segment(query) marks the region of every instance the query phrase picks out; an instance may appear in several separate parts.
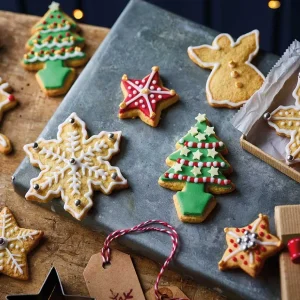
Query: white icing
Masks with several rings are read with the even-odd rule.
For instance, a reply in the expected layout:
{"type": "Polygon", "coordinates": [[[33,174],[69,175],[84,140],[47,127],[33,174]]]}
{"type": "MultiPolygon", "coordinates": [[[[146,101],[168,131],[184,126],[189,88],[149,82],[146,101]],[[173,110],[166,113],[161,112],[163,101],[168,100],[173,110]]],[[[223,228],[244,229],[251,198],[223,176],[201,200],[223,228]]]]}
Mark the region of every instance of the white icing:
{"type": "Polygon", "coordinates": [[[41,44],[35,43],[34,46],[35,48],[40,49],[45,47],[50,48],[57,47],[62,48],[60,47],[70,46],[74,45],[74,41],[70,41],[72,40],[68,41],[65,41],[61,42],[53,41],[49,43],[50,42],[45,42],[41,44]]]}
{"type": "MultiPolygon", "coordinates": [[[[283,109],[284,110],[294,109],[295,110],[299,113],[300,113],[300,106],[297,106],[291,105],[289,106],[280,106],[274,110],[271,114],[271,118],[268,120],[268,124],[275,129],[277,133],[282,133],[287,136],[290,136],[290,140],[285,149],[287,156],[289,155],[293,155],[294,159],[292,162],[286,160],[287,165],[288,164],[293,164],[299,162],[300,162],[300,158],[296,158],[300,151],[300,145],[297,150],[292,153],[291,152],[290,147],[295,141],[296,136],[299,130],[299,128],[295,129],[295,130],[279,128],[277,124],[271,121],[274,120],[279,120],[283,119],[286,120],[286,118],[284,117],[273,117],[277,112],[283,109]]],[[[288,117],[288,120],[296,120],[299,118],[292,117],[288,117]]]]}
{"type": "Polygon", "coordinates": [[[47,140],[41,139],[36,142],[44,144],[39,153],[45,157],[44,163],[33,155],[31,151],[33,144],[24,145],[24,150],[28,155],[32,164],[37,165],[42,170],[37,178],[33,178],[30,182],[31,188],[25,196],[26,198],[31,195],[39,199],[44,202],[51,198],[60,196],[64,203],[64,209],[72,214],[75,218],[80,219],[91,207],[93,203],[91,197],[94,189],[100,190],[107,194],[111,192],[115,185],[126,185],[127,181],[122,175],[118,167],[112,167],[107,160],[109,160],[113,154],[118,152],[121,136],[121,131],[114,132],[115,141],[113,146],[109,148],[102,138],[110,133],[104,131],[87,139],[87,132],[85,128],[85,124],[74,112],[58,127],[57,140],[47,140]],[[71,195],[80,195],[81,179],[82,175],[88,177],[87,182],[87,192],[83,195],[88,202],[80,211],[74,210],[69,198],[65,193],[66,188],[71,189],[71,195]],[[74,128],[74,131],[64,135],[64,141],[62,135],[64,126],[70,125],[69,121],[72,117],[81,127],[80,135],[74,128]],[[106,165],[105,169],[109,171],[113,171],[117,173],[118,181],[110,181],[107,187],[102,183],[107,179],[108,173],[99,167],[102,165],[106,165]],[[47,193],[42,195],[32,188],[35,183],[40,181],[42,178],[43,182],[39,184],[41,189],[47,188],[47,193]],[[69,178],[62,184],[55,188],[51,189],[52,185],[59,183],[60,179],[65,177],[69,178]],[[82,146],[90,143],[94,140],[99,140],[86,150],[82,146]],[[50,160],[55,162],[55,166],[52,168],[47,164],[50,160]],[[66,152],[59,148],[61,144],[67,145],[66,152]],[[107,149],[107,155],[102,154],[103,148],[107,149]],[[75,164],[70,163],[71,158],[75,158],[75,164]],[[47,179],[42,175],[48,173],[47,179]]]}
{"type": "Polygon", "coordinates": [[[65,52],[65,54],[64,55],[56,54],[54,55],[46,54],[43,56],[35,56],[31,58],[27,59],[24,59],[25,62],[34,62],[39,61],[44,62],[48,60],[52,61],[57,60],[65,60],[71,58],[79,57],[83,57],[85,55],[83,52],[74,50],[76,51],[72,52],[65,52]]]}
{"type": "Polygon", "coordinates": [[[264,79],[265,79],[264,75],[253,65],[251,63],[252,58],[258,53],[259,47],[259,30],[254,30],[250,32],[239,37],[235,43],[232,37],[228,34],[219,34],[214,40],[212,46],[208,45],[204,45],[193,47],[192,46],[188,47],[188,53],[193,59],[206,68],[213,68],[208,78],[206,85],[206,90],[208,102],[211,104],[219,104],[228,105],[232,107],[238,107],[245,103],[249,99],[242,101],[236,103],[229,100],[217,100],[213,99],[212,94],[210,90],[210,82],[214,74],[220,66],[220,62],[205,62],[200,59],[195,53],[192,49],[199,49],[205,47],[209,48],[213,50],[221,50],[217,42],[219,38],[225,36],[229,39],[231,43],[231,47],[234,47],[240,44],[243,38],[250,35],[254,33],[256,41],[256,47],[254,51],[249,55],[248,60],[244,63],[254,70],[264,79]]]}

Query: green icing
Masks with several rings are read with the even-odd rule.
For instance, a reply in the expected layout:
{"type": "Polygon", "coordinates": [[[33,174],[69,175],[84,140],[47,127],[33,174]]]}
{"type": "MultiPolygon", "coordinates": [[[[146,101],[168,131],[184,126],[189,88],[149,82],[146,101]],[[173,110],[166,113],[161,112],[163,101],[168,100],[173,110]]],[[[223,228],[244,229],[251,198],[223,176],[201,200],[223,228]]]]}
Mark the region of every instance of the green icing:
{"type": "MultiPolygon", "coordinates": [[[[176,194],[180,206],[181,214],[188,216],[197,216],[202,215],[213,197],[211,194],[205,192],[205,183],[199,183],[185,182],[185,188],[176,194]]],[[[207,156],[208,152],[208,149],[200,149],[187,147],[190,151],[187,156],[180,154],[181,149],[174,152],[167,158],[175,162],[176,162],[178,158],[196,162],[212,162],[216,161],[225,163],[225,167],[219,167],[219,175],[213,177],[215,178],[226,179],[226,177],[221,173],[231,167],[218,153],[217,155],[213,158],[207,156]],[[199,150],[203,154],[199,159],[193,159],[193,153],[199,150]]],[[[194,177],[192,171],[194,167],[182,165],[182,171],[176,172],[179,174],[194,177]]],[[[201,167],[201,174],[197,175],[197,178],[207,177],[211,177],[211,174],[209,173],[210,167],[201,167]]],[[[203,133],[208,126],[205,121],[199,122],[193,127],[197,127],[198,131],[199,132],[203,133]]],[[[192,134],[188,133],[181,139],[184,141],[200,143],[192,134]]],[[[206,140],[200,142],[206,143],[219,142],[220,140],[214,135],[206,136],[206,140]]],[[[163,181],[180,181],[175,179],[165,178],[163,175],[159,178],[163,181]]],[[[225,144],[223,147],[219,147],[215,149],[218,152],[226,149],[225,144]]],[[[232,189],[231,185],[226,186],[222,186],[222,189],[232,189]]],[[[175,173],[174,169],[170,168],[166,173],[175,173]]],[[[207,183],[211,186],[221,187],[220,185],[207,183]]]]}
{"type": "Polygon", "coordinates": [[[72,69],[64,66],[64,62],[60,60],[56,60],[54,61],[46,61],[44,69],[40,70],[37,74],[46,89],[57,89],[62,88],[64,84],[72,69]]]}
{"type": "Polygon", "coordinates": [[[213,196],[210,194],[205,192],[205,188],[204,184],[197,184],[189,183],[187,182],[183,191],[179,192],[178,191],[176,195],[180,207],[181,213],[186,216],[199,216],[203,215],[213,196]]]}

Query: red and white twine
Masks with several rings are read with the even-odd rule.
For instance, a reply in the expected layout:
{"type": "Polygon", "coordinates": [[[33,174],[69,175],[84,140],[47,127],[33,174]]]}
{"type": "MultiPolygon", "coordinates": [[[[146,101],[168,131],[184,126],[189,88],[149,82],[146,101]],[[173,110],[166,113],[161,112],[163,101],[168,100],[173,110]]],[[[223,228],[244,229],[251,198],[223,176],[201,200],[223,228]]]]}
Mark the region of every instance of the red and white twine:
{"type": "Polygon", "coordinates": [[[110,234],[106,239],[103,247],[101,251],[102,261],[103,259],[103,265],[109,263],[110,263],[111,251],[109,247],[110,243],[114,240],[120,237],[130,233],[140,233],[148,231],[156,231],[161,232],[167,234],[171,237],[172,241],[172,248],[171,252],[169,256],[166,260],[161,268],[156,280],[154,287],[156,300],[189,300],[182,298],[166,298],[166,295],[161,294],[158,289],[159,283],[163,273],[173,258],[175,254],[178,244],[178,234],[173,226],[165,222],[158,220],[151,220],[144,222],[133,227],[127,229],[117,230],[110,234]],[[159,224],[169,229],[157,227],[147,226],[151,224],[159,224]]]}

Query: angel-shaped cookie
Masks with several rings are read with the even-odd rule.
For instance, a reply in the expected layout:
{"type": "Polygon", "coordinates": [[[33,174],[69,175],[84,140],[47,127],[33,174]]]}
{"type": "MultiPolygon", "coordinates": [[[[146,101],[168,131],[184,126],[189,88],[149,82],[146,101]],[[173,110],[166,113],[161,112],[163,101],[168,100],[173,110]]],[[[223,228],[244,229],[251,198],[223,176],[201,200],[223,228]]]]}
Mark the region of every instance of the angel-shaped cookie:
{"type": "MultiPolygon", "coordinates": [[[[0,122],[4,113],[4,112],[16,106],[17,102],[14,96],[13,95],[8,93],[9,91],[10,93],[11,89],[8,83],[3,81],[1,77],[0,78],[0,122]]],[[[0,153],[8,154],[11,150],[12,148],[9,140],[5,135],[1,134],[0,135],[0,153]]]]}
{"type": "Polygon", "coordinates": [[[257,53],[259,49],[259,30],[253,30],[253,31],[239,37],[235,43],[229,34],[220,34],[213,41],[212,46],[208,45],[203,45],[194,47],[190,46],[188,49],[188,54],[191,60],[203,68],[213,69],[206,83],[206,92],[208,101],[211,106],[220,107],[237,108],[241,106],[260,88],[264,81],[264,76],[255,66],[250,63],[252,59],[257,53]]]}

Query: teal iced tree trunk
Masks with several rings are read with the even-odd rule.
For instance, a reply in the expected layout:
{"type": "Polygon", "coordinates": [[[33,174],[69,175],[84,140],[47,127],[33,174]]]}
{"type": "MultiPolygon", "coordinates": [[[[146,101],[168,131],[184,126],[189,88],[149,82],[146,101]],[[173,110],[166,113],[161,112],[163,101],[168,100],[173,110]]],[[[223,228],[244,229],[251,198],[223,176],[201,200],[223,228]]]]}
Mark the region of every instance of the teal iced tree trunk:
{"type": "Polygon", "coordinates": [[[216,136],[212,127],[208,123],[204,115],[198,115],[199,120],[193,128],[178,142],[177,146],[178,150],[173,153],[168,157],[167,162],[171,167],[159,180],[163,182],[162,186],[170,187],[172,182],[184,183],[184,188],[176,194],[177,199],[182,214],[186,216],[202,216],[213,197],[213,195],[207,192],[208,190],[218,191],[218,193],[225,193],[232,190],[232,184],[222,173],[228,170],[230,166],[220,153],[227,153],[225,145],[216,136]]]}

